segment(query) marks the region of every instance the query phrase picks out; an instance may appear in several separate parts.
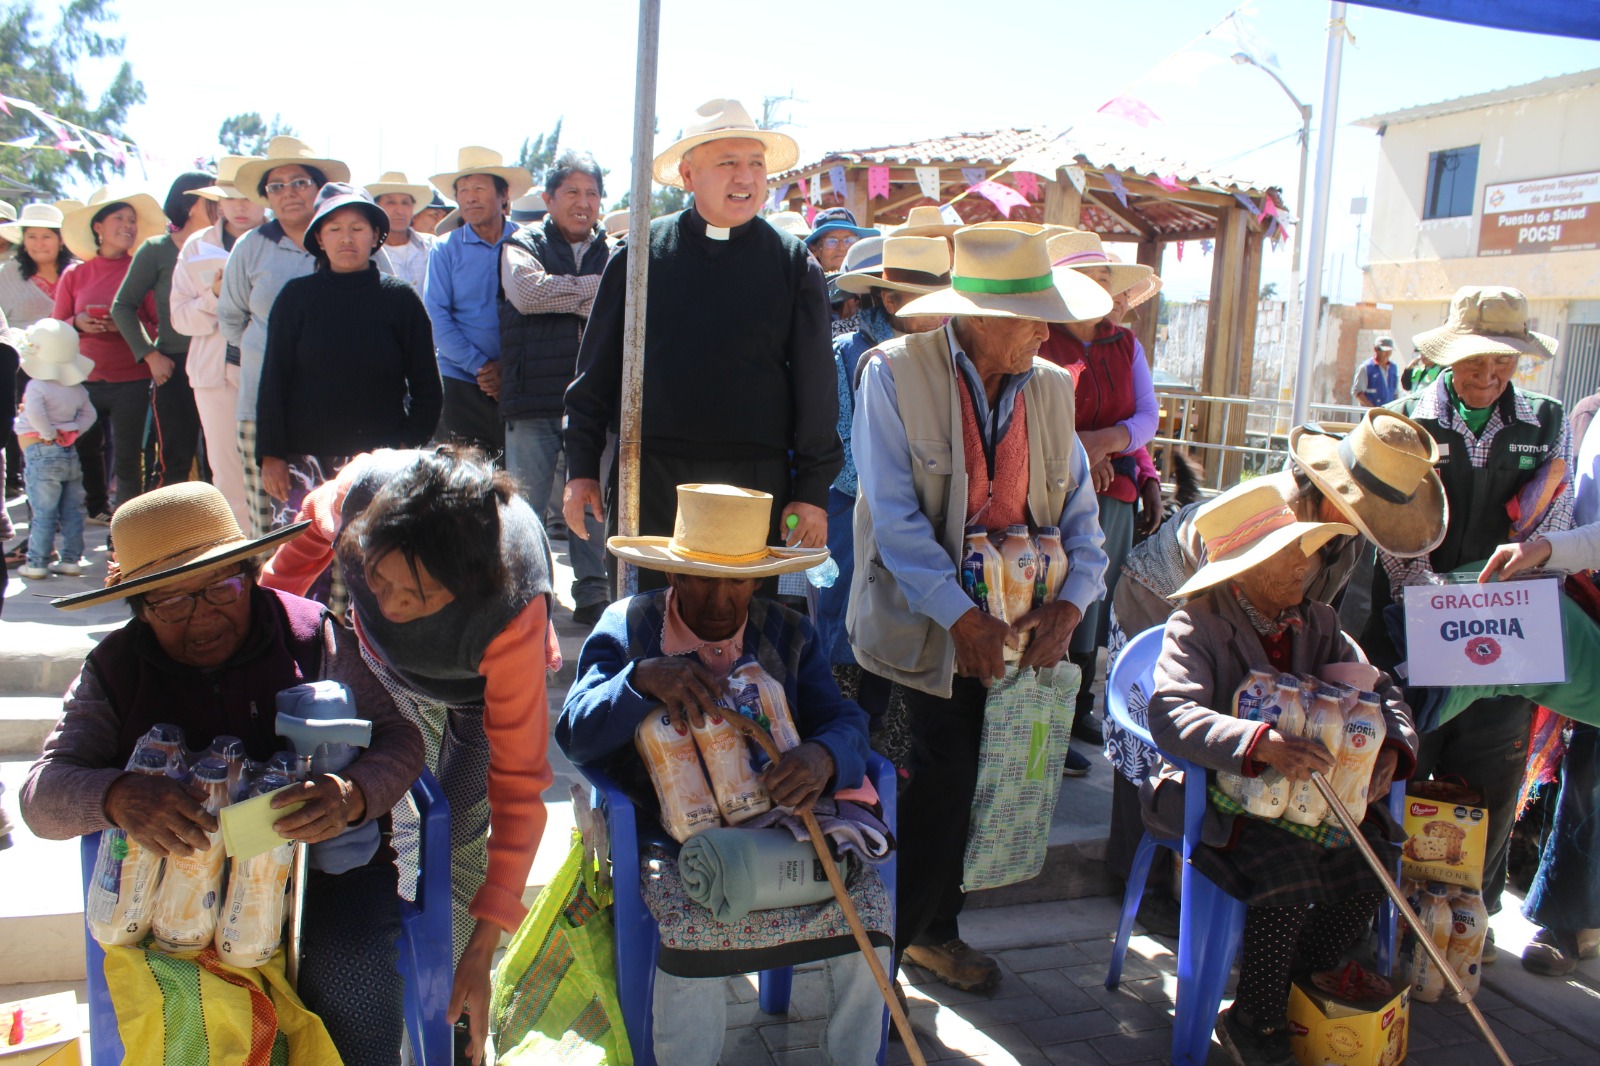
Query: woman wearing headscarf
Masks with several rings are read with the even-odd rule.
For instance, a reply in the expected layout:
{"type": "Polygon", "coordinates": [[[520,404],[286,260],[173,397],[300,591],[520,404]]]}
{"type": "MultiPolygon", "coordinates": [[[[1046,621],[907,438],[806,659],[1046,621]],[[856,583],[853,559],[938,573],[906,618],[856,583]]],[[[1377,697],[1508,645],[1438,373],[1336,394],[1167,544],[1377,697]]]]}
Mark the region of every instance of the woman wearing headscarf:
{"type": "Polygon", "coordinates": [[[223,493],[242,528],[250,525],[245,493],[243,465],[237,446],[237,403],[239,384],[239,352],[224,340],[218,323],[217,308],[226,263],[237,241],[265,221],[265,209],[232,184],[239,166],[249,157],[225,156],[220,162],[216,184],[189,192],[190,196],[214,205],[217,216],[213,225],[192,235],[183,246],[172,281],[171,312],[174,328],[191,338],[186,367],[204,437],[213,484],[223,493]]]}
{"type": "MultiPolygon", "coordinates": [[[[111,309],[132,264],[132,252],[146,240],[166,231],[167,221],[156,201],[146,193],[122,194],[102,186],[86,204],[64,215],[62,237],[79,261],[61,275],[52,316],[73,325],[80,335],[80,351],[96,365],[86,385],[97,413],[96,425],[77,439],[76,445],[83,468],[88,515],[106,521],[117,506],[142,492],[141,469],[145,422],[150,403],[152,368],[128,345],[111,316],[111,309]],[[102,456],[106,434],[110,434],[116,493],[108,499],[106,469],[102,456]]],[[[154,294],[146,293],[135,314],[149,331],[158,328],[154,294]]]]}
{"type": "MultiPolygon", "coordinates": [[[[11,328],[21,330],[53,314],[55,292],[61,274],[74,260],[59,236],[62,214],[57,207],[46,204],[24,205],[18,219],[0,226],[0,237],[15,247],[0,267],[0,313],[4,314],[11,328]]],[[[5,421],[5,451],[8,467],[6,490],[21,492],[22,456],[7,417],[5,421]]],[[[20,558],[14,563],[8,557],[7,564],[20,565],[20,558]]]]}
{"type": "Polygon", "coordinates": [[[186,368],[190,339],[174,326],[169,312],[172,282],[178,256],[186,240],[212,223],[210,202],[193,198],[188,193],[214,184],[215,176],[202,170],[183,173],[172,183],[162,208],[169,221],[168,230],[138,246],[111,309],[118,331],[137,357],[149,368],[154,383],[153,409],[158,468],[150,472],[151,487],[187,480],[195,458],[199,436],[199,421],[186,368]],[[154,341],[139,319],[139,308],[153,294],[158,325],[154,341]]]}
{"type": "MultiPolygon", "coordinates": [[[[1408,707],[1391,677],[1366,664],[1362,651],[1343,632],[1333,607],[1306,598],[1305,589],[1322,545],[1335,536],[1355,536],[1355,526],[1299,520],[1274,486],[1263,485],[1216,500],[1199,510],[1195,523],[1209,550],[1208,562],[1174,593],[1188,600],[1167,622],[1149,709],[1149,729],[1161,751],[1205,769],[1211,786],[1218,771],[1254,779],[1272,772],[1297,782],[1332,773],[1335,759],[1321,741],[1279,731],[1274,724],[1237,717],[1235,693],[1255,668],[1311,678],[1333,677],[1332,664],[1356,665],[1381,706],[1385,734],[1367,784],[1367,796],[1386,796],[1393,780],[1410,776],[1419,744],[1408,707]]],[[[1370,925],[1384,890],[1359,849],[1337,835],[1275,820],[1245,815],[1214,787],[1191,860],[1196,870],[1247,906],[1235,1002],[1215,1024],[1220,1042],[1239,1066],[1292,1066],[1287,1010],[1292,978],[1329,969],[1370,925]]],[[[1152,832],[1170,838],[1183,834],[1184,773],[1165,761],[1142,790],[1145,818],[1152,832]]],[[[1393,865],[1403,835],[1384,803],[1369,803],[1360,829],[1370,845],[1393,865]]]]}

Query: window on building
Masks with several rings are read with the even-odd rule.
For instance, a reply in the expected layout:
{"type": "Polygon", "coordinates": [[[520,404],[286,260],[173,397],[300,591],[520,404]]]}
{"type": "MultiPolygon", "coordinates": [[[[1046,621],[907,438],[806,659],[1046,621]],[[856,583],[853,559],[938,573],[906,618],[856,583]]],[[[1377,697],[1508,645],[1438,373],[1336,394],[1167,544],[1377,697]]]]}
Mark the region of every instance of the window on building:
{"type": "Polygon", "coordinates": [[[1433,219],[1470,216],[1474,209],[1479,146],[1471,146],[1430,152],[1425,199],[1424,219],[1433,219]]]}

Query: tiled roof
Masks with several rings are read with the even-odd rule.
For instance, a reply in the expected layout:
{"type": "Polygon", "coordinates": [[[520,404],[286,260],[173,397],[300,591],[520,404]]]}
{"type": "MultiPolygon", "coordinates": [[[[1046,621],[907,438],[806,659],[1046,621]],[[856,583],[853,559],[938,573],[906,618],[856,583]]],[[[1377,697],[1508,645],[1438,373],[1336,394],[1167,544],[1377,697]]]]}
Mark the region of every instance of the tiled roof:
{"type": "Polygon", "coordinates": [[[1531,82],[1365,117],[1354,122],[1354,126],[1377,129],[1387,125],[1392,125],[1525,100],[1583,88],[1600,83],[1600,68],[1550,77],[1531,82]]]}

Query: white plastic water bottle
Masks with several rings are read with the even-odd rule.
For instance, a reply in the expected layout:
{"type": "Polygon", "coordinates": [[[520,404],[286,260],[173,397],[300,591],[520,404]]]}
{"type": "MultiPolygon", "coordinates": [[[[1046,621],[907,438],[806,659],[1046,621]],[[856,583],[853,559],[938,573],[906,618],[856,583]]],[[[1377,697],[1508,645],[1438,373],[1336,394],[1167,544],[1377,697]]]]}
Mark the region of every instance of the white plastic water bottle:
{"type": "MultiPolygon", "coordinates": [[[[840,574],[839,568],[830,555],[820,563],[806,570],[805,575],[810,584],[817,588],[829,588],[833,586],[840,574]]],[[[785,524],[790,531],[798,527],[799,521],[799,516],[791,513],[787,518],[785,524]]]]}

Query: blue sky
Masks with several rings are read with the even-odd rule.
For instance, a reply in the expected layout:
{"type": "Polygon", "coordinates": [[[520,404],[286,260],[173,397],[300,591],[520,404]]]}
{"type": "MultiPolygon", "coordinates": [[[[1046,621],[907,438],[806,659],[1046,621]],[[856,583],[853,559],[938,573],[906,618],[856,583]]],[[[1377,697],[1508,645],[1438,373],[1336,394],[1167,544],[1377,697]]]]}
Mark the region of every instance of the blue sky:
{"type": "MultiPolygon", "coordinates": [[[[1010,126],[1074,126],[1085,138],[1141,144],[1192,163],[1279,185],[1295,201],[1297,111],[1265,74],[1227,61],[1224,44],[1192,41],[1238,6],[1235,0],[1150,0],[1122,6],[1067,0],[1015,0],[1002,4],[926,0],[910,5],[765,3],[758,0],[664,0],[658,102],[660,128],[670,134],[703,99],[732,95],[757,110],[762,96],[793,95],[791,129],[808,161],[831,151],[1010,126]],[[1124,91],[1145,101],[1162,119],[1146,129],[1094,115],[1097,107],[1124,91]]],[[[564,115],[564,144],[588,148],[613,174],[607,200],[621,196],[627,181],[634,83],[636,0],[512,4],[279,0],[265,4],[186,5],[166,0],[112,0],[135,72],[145,83],[149,101],[131,114],[129,132],[161,160],[148,177],[159,189],[196,154],[210,154],[222,118],[240,111],[278,112],[315,147],[350,162],[359,182],[397,168],[416,178],[450,169],[458,145],[483,144],[509,154],[564,115]]],[[[1353,198],[1372,188],[1378,139],[1348,122],[1365,115],[1600,66],[1600,44],[1463,26],[1352,6],[1340,104],[1325,291],[1349,301],[1360,294],[1353,198]]],[[[1246,14],[1261,39],[1277,51],[1285,80],[1303,101],[1320,105],[1328,4],[1317,0],[1255,0],[1246,14]]],[[[1210,263],[1191,245],[1182,264],[1167,254],[1168,294],[1181,299],[1204,293],[1210,263]]],[[[1264,279],[1286,282],[1288,243],[1267,261],[1264,279]]]]}

